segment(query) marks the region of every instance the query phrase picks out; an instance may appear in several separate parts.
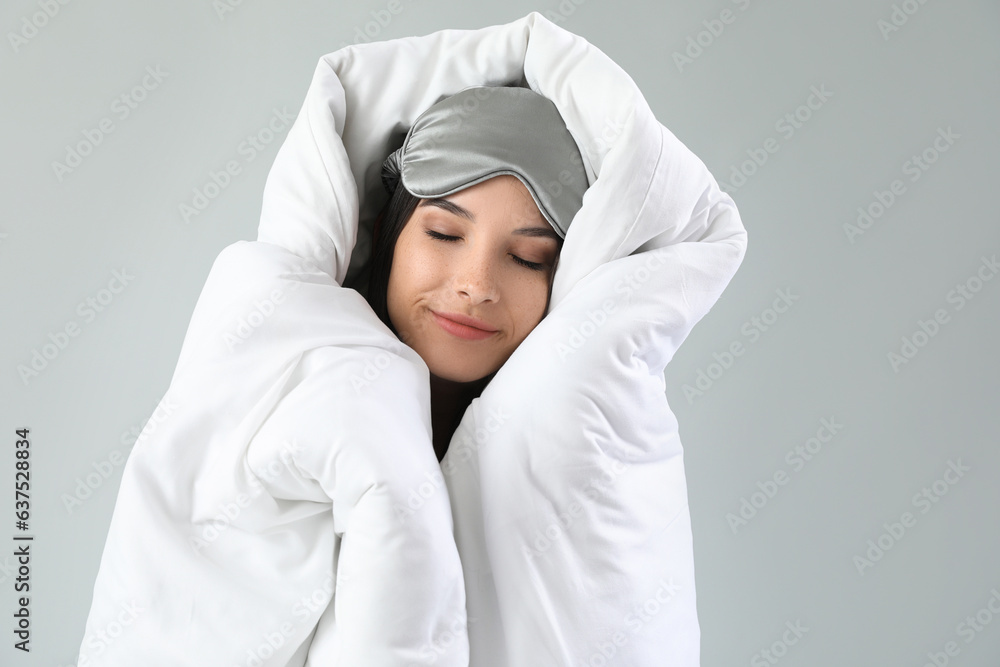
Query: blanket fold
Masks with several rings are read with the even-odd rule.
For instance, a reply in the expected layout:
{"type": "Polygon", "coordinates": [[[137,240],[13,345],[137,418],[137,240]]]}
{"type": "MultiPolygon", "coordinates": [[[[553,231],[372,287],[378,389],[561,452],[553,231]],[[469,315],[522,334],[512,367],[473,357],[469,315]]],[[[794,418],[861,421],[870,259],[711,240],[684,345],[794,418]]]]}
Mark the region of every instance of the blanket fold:
{"type": "Polygon", "coordinates": [[[459,666],[699,665],[699,642],[690,518],[678,424],[665,398],[664,367],[733,277],[745,254],[747,236],[734,203],[694,154],[657,120],[632,79],[595,46],[533,12],[508,24],[356,45],[320,57],[303,103],[266,180],[257,240],[237,242],[221,251],[200,294],[167,395],[171,415],[146,429],[127,460],[77,665],[459,666]],[[466,411],[440,465],[431,446],[429,372],[423,361],[379,320],[364,299],[374,219],[386,200],[379,169],[421,113],[442,98],[477,85],[525,86],[553,100],[579,147],[590,186],[564,242],[547,313],[466,411]],[[106,633],[124,603],[141,610],[115,638],[106,633]]]}

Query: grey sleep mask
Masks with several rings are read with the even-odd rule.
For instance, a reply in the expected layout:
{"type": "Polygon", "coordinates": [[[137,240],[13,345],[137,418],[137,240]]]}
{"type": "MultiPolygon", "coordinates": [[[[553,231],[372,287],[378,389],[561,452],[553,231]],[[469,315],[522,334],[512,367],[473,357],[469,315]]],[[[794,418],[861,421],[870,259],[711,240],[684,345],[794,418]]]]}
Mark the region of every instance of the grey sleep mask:
{"type": "Polygon", "coordinates": [[[444,197],[503,173],[513,175],[525,185],[542,214],[560,236],[564,239],[571,221],[582,206],[583,195],[588,185],[580,151],[553,102],[528,88],[499,86],[473,86],[435,103],[418,117],[401,146],[384,161],[381,174],[383,185],[391,194],[400,181],[408,192],[418,198],[444,197]]]}

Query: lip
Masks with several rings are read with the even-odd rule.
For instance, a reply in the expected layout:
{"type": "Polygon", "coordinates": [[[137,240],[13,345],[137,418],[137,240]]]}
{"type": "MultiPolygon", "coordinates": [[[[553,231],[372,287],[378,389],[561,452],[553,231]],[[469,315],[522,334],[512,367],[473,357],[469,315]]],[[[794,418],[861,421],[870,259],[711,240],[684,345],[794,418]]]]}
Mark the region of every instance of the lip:
{"type": "Polygon", "coordinates": [[[494,335],[497,331],[481,320],[456,313],[439,313],[432,310],[431,312],[440,326],[450,333],[464,339],[471,340],[482,340],[494,335]]]}

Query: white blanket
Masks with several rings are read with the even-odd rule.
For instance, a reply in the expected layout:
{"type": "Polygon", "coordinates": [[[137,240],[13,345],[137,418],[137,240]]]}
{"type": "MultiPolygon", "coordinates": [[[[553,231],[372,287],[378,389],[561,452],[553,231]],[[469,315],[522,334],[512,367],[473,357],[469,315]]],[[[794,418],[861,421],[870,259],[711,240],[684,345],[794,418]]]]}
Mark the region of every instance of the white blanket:
{"type": "Polygon", "coordinates": [[[534,12],[509,24],[348,47],[320,58],[302,108],[275,160],[266,184],[258,240],[237,242],[220,252],[198,300],[168,392],[128,457],[77,665],[123,666],[496,666],[699,665],[699,638],[687,492],[677,423],[665,399],[664,368],[693,327],[714,304],[744,258],[747,237],[734,204],[697,157],[657,121],[631,78],[598,49],[534,12]],[[440,466],[431,446],[429,376],[424,362],[383,325],[353,285],[371,253],[371,224],[384,201],[379,168],[418,116],[436,101],[471,85],[525,85],[553,100],[580,148],[590,185],[563,246],[549,311],[467,411],[440,466]]]}

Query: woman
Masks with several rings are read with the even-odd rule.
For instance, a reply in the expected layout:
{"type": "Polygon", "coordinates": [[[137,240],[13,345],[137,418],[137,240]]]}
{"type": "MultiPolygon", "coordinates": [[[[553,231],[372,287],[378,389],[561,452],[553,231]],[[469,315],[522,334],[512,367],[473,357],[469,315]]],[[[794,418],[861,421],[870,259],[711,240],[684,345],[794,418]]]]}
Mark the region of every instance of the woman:
{"type": "MultiPolygon", "coordinates": [[[[594,46],[534,13],[508,24],[349,47],[321,58],[300,112],[267,175],[257,240],[236,242],[220,252],[198,300],[167,395],[171,414],[141,437],[126,462],[77,666],[314,665],[491,667],[613,664],[697,666],[699,653],[690,521],[678,425],[664,398],[664,367],[694,326],[713,305],[741,263],[747,238],[734,205],[698,158],[658,122],[630,77],[594,46]],[[501,116],[471,132],[477,113],[426,114],[434,105],[481,87],[533,91],[554,105],[574,146],[536,133],[515,150],[520,133],[478,142],[505,127],[501,116]],[[419,120],[452,119],[451,132],[421,132],[419,120]],[[476,332],[446,319],[476,317],[476,332]],[[377,234],[372,227],[392,191],[377,234]]],[[[486,111],[488,95],[468,109],[486,111]]]]}
{"type": "MultiPolygon", "coordinates": [[[[236,243],[219,254],[196,308],[167,398],[177,414],[142,439],[127,463],[99,574],[79,665],[190,664],[300,665],[304,659],[352,664],[400,664],[403,655],[423,655],[442,665],[468,665],[462,580],[440,471],[427,463],[442,459],[464,410],[544,316],[564,232],[579,206],[586,180],[578,150],[552,102],[528,89],[471,87],[434,105],[415,122],[403,146],[384,161],[382,179],[392,194],[379,230],[367,291],[373,307],[364,305],[356,291],[339,286],[320,264],[264,241],[236,243]],[[552,196],[543,185],[575,166],[576,185],[552,196]],[[138,612],[126,631],[118,632],[116,609],[124,595],[138,612]],[[397,349],[373,376],[362,349],[397,349]],[[431,438],[424,439],[423,395],[430,396],[431,438]],[[435,497],[422,498],[429,479],[439,487],[435,497]],[[385,396],[396,398],[388,427],[385,396]],[[224,331],[234,318],[245,327],[224,331]]],[[[264,201],[288,192],[271,181],[264,201]]]]}
{"type": "Polygon", "coordinates": [[[416,121],[401,148],[388,158],[382,172],[391,197],[377,220],[368,299],[383,322],[424,360],[430,370],[433,445],[440,462],[465,410],[546,313],[565,230],[581,204],[586,179],[579,150],[552,102],[524,87],[471,87],[435,104],[416,121]],[[559,180],[561,171],[564,183],[557,198],[545,190],[544,184],[559,180]]]}

